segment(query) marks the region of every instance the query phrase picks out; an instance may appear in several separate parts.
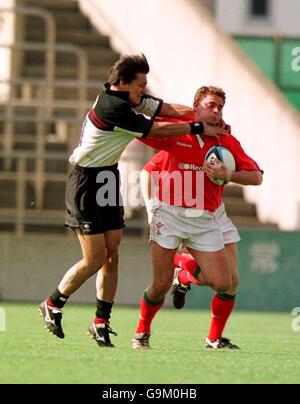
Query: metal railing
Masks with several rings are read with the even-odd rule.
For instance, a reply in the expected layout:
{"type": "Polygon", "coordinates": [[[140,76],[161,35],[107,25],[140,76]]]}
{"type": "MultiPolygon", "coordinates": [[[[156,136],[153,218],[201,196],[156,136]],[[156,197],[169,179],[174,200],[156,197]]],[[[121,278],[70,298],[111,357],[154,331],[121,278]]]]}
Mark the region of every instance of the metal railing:
{"type": "MultiPolygon", "coordinates": [[[[88,89],[99,89],[102,82],[88,79],[88,59],[86,51],[80,47],[72,44],[56,43],[56,26],[54,17],[50,12],[34,7],[19,7],[15,9],[0,9],[0,12],[15,13],[26,16],[34,16],[39,17],[44,21],[46,37],[45,42],[25,42],[21,37],[12,45],[0,44],[0,48],[10,49],[14,62],[10,80],[0,80],[0,84],[9,85],[10,89],[8,97],[4,106],[0,107],[0,122],[3,121],[3,132],[0,136],[0,161],[3,169],[0,173],[0,181],[10,181],[15,190],[12,206],[3,203],[0,209],[0,224],[7,224],[14,225],[16,234],[20,236],[24,235],[27,225],[38,224],[43,224],[47,226],[63,224],[65,211],[53,209],[48,202],[47,206],[51,209],[45,209],[45,187],[48,182],[65,184],[67,173],[51,172],[47,171],[47,164],[52,161],[67,161],[67,157],[77,142],[83,117],[90,105],[88,101],[88,89]],[[18,70],[18,61],[22,61],[21,53],[28,52],[40,52],[45,55],[44,77],[22,77],[18,70]],[[77,62],[75,78],[56,78],[56,64],[58,52],[68,53],[77,62]],[[55,98],[56,89],[76,89],[77,99],[55,98]],[[64,152],[52,152],[46,150],[53,141],[47,139],[52,136],[64,145],[64,152]],[[16,145],[25,143],[33,145],[32,151],[22,151],[16,150],[16,145]],[[34,190],[34,201],[28,206],[28,198],[27,187],[29,183],[34,190]],[[59,137],[59,128],[54,135],[49,132],[52,126],[63,127],[64,136],[59,137]],[[32,124],[34,130],[27,134],[26,129],[18,130],[22,124],[32,124]],[[29,162],[33,162],[34,168],[28,169],[29,162]]],[[[146,220],[130,221],[135,226],[145,230],[146,220]]]]}
{"type": "Polygon", "coordinates": [[[56,43],[56,22],[54,17],[52,13],[46,10],[40,8],[27,6],[29,7],[4,8],[0,8],[0,13],[10,13],[18,15],[33,16],[41,18],[44,22],[46,29],[46,43],[47,47],[46,56],[46,80],[49,81],[53,80],[55,76],[55,51],[54,47],[56,43]]]}
{"type": "MultiPolygon", "coordinates": [[[[52,13],[36,7],[18,7],[13,9],[1,8],[0,13],[11,13],[24,16],[34,16],[41,19],[45,27],[45,42],[24,42],[22,32],[13,45],[0,44],[0,48],[11,49],[12,68],[10,80],[1,80],[0,84],[8,84],[10,89],[6,102],[0,117],[3,122],[2,147],[1,153],[4,171],[0,173],[0,179],[13,181],[15,185],[15,207],[1,209],[1,220],[7,220],[10,224],[15,222],[17,235],[23,234],[26,222],[30,222],[36,218],[52,219],[63,214],[56,211],[43,211],[46,181],[65,181],[66,174],[46,173],[46,161],[53,158],[66,160],[66,153],[46,153],[47,139],[49,135],[49,126],[56,125],[62,127],[62,122],[67,130],[71,132],[62,140],[66,143],[68,152],[75,146],[77,136],[72,136],[76,131],[79,135],[82,118],[88,107],[87,98],[87,88],[99,87],[99,83],[88,81],[88,60],[86,52],[77,45],[56,43],[56,22],[52,13]],[[23,57],[23,53],[29,51],[40,52],[45,55],[43,78],[21,77],[19,70],[23,57]],[[56,79],[56,57],[59,52],[67,53],[77,60],[76,75],[74,79],[56,79]],[[55,88],[77,88],[77,99],[69,100],[65,99],[55,100],[55,88]],[[25,205],[26,195],[26,184],[29,180],[34,184],[35,199],[34,208],[27,209],[25,205]],[[34,149],[30,152],[13,151],[17,142],[32,142],[34,149]],[[35,130],[29,134],[24,131],[17,133],[16,126],[22,123],[33,123],[35,130]],[[27,163],[30,159],[34,161],[35,168],[34,172],[26,172],[27,163]],[[65,111],[68,108],[71,112],[71,116],[56,112],[61,109],[65,111]],[[17,93],[21,86],[21,98],[17,93]],[[13,166],[16,162],[16,172],[13,166]],[[24,112],[20,113],[21,108],[24,112]]],[[[18,27],[23,25],[18,23],[18,27]]]]}
{"type": "MultiPolygon", "coordinates": [[[[8,99],[6,100],[3,117],[4,125],[4,132],[2,140],[4,150],[8,153],[12,152],[14,147],[15,137],[14,124],[16,115],[15,110],[22,107],[29,109],[35,109],[34,116],[36,120],[37,135],[38,143],[37,148],[40,152],[44,151],[41,147],[43,143],[41,140],[44,136],[44,128],[41,122],[45,118],[51,121],[51,116],[55,120],[58,118],[52,115],[54,110],[63,109],[68,109],[72,111],[72,116],[76,115],[78,119],[78,125],[89,107],[87,94],[88,88],[98,88],[100,84],[93,81],[88,81],[88,59],[86,51],[78,46],[70,44],[56,44],[56,25],[54,16],[49,11],[34,7],[18,7],[14,9],[1,8],[0,13],[13,13],[28,16],[35,16],[43,19],[46,29],[46,38],[45,42],[31,42],[17,41],[14,45],[0,44],[0,48],[10,49],[12,53],[12,60],[17,61],[13,65],[12,72],[12,76],[10,80],[1,80],[0,84],[10,84],[10,89],[8,99]],[[31,77],[19,77],[16,66],[19,59],[18,52],[29,51],[41,52],[45,54],[45,74],[43,78],[38,79],[31,77]],[[77,59],[76,79],[56,79],[56,56],[58,52],[62,52],[70,54],[77,59]],[[72,100],[62,99],[58,100],[54,98],[55,88],[75,88],[78,92],[77,100],[72,100]],[[36,93],[35,98],[29,95],[34,91],[24,91],[25,96],[19,98],[16,94],[16,90],[18,86],[25,88],[36,89],[36,93]]],[[[10,158],[5,158],[4,167],[7,170],[11,169],[12,165],[10,158]]],[[[69,121],[69,117],[65,118],[69,121]]]]}
{"type": "MultiPolygon", "coordinates": [[[[14,200],[11,206],[4,206],[0,207],[0,225],[7,224],[14,225],[16,236],[24,236],[27,225],[44,225],[48,227],[55,226],[63,226],[65,214],[65,209],[63,203],[64,195],[59,195],[62,199],[62,209],[54,209],[51,205],[51,201],[47,201],[47,206],[51,208],[45,208],[45,184],[51,182],[56,184],[60,183],[65,185],[67,178],[67,173],[46,172],[45,166],[39,163],[54,160],[67,162],[67,154],[64,152],[41,152],[39,153],[27,151],[13,151],[8,156],[6,152],[0,150],[0,161],[8,157],[14,162],[14,171],[0,171],[0,179],[2,187],[1,192],[6,192],[4,182],[9,181],[14,184],[14,200]],[[27,195],[27,184],[33,184],[34,191],[34,195],[29,201],[27,195]],[[28,161],[34,161],[35,169],[28,169],[28,161]]],[[[145,234],[147,233],[147,225],[145,209],[141,208],[144,210],[143,214],[140,218],[128,220],[128,227],[139,229],[145,234]]],[[[130,156],[123,158],[123,162],[132,162],[132,158],[130,156]]],[[[144,156],[140,156],[138,160],[142,163],[144,162],[144,156]]],[[[54,194],[50,197],[54,199],[59,196],[54,194]]],[[[67,171],[71,170],[73,166],[69,165],[67,171]]]]}
{"type": "MultiPolygon", "coordinates": [[[[48,225],[63,221],[64,211],[54,210],[47,210],[43,209],[43,204],[39,197],[46,181],[59,182],[65,182],[68,174],[42,172],[38,162],[54,159],[57,160],[66,160],[66,154],[57,152],[39,153],[19,151],[15,151],[10,153],[9,157],[16,160],[16,171],[4,171],[0,172],[0,180],[5,181],[13,181],[15,184],[15,201],[14,206],[8,207],[2,207],[0,210],[0,222],[14,224],[16,234],[21,237],[25,232],[25,225],[28,224],[36,223],[36,218],[48,225]],[[35,197],[30,206],[26,206],[26,185],[29,181],[33,183],[35,188],[35,197]],[[36,170],[29,172],[27,169],[27,161],[31,159],[37,163],[36,170]]],[[[7,157],[7,152],[0,151],[0,159],[7,157]]]]}

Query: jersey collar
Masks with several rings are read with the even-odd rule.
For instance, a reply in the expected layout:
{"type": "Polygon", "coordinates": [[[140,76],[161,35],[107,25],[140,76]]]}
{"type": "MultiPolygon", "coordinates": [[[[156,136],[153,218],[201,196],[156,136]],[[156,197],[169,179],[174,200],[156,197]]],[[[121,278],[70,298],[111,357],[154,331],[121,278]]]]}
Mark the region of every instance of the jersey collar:
{"type": "Polygon", "coordinates": [[[104,86],[105,88],[105,92],[110,95],[116,96],[123,99],[128,102],[129,102],[129,92],[125,91],[118,91],[112,90],[110,89],[110,85],[107,81],[104,86]]]}

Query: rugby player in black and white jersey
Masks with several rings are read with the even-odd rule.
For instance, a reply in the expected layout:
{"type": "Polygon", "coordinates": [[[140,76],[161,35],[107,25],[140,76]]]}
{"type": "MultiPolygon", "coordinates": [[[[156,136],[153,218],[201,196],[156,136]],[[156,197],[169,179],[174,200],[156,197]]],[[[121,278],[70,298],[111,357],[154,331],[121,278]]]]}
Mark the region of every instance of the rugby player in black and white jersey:
{"type": "Polygon", "coordinates": [[[122,56],[111,68],[108,81],[84,121],[78,147],[74,150],[69,160],[74,166],[67,183],[66,192],[66,205],[67,209],[66,226],[76,231],[82,252],[82,259],[67,271],[56,289],[40,306],[40,313],[48,330],[59,338],[65,338],[61,322],[63,308],[69,297],[80,288],[82,284],[94,274],[98,272],[96,281],[97,299],[96,317],[89,328],[89,333],[97,342],[100,347],[112,347],[109,334],[114,334],[109,325],[109,321],[117,287],[118,275],[118,247],[121,241],[124,224],[124,212],[119,193],[119,179],[118,162],[127,145],[135,138],[150,136],[157,137],[176,137],[189,133],[197,135],[204,131],[212,136],[225,133],[226,129],[205,123],[209,116],[206,110],[200,115],[199,122],[185,123],[153,122],[156,116],[193,119],[194,115],[191,108],[176,104],[168,104],[159,99],[146,95],[147,77],[149,66],[146,58],[143,54],[122,56]],[[111,197],[107,205],[107,199],[97,197],[102,185],[111,197]],[[98,180],[105,171],[106,181],[98,180]]]}

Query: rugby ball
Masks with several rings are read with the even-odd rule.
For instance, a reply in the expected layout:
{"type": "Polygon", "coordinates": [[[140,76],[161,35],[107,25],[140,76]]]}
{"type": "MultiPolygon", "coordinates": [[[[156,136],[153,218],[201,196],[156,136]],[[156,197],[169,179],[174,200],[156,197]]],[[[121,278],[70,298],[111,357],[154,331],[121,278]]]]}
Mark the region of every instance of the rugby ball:
{"type": "MultiPolygon", "coordinates": [[[[225,166],[225,167],[231,171],[235,171],[236,167],[236,164],[235,159],[231,152],[227,148],[220,146],[213,146],[213,147],[209,149],[205,157],[205,161],[212,165],[216,164],[217,160],[221,161],[225,166]]],[[[221,179],[216,179],[214,180],[210,178],[212,181],[218,185],[223,185],[227,182],[221,179]]]]}

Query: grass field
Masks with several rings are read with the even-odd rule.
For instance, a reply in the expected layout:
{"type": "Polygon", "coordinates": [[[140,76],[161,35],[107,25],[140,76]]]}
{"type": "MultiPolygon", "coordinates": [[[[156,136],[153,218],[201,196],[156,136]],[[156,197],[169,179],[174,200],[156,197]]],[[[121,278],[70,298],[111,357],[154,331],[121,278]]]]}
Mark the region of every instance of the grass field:
{"type": "Polygon", "coordinates": [[[118,337],[112,337],[117,348],[99,350],[96,343],[86,337],[86,330],[93,315],[94,307],[69,305],[65,311],[64,323],[66,335],[65,340],[61,341],[46,333],[37,312],[37,305],[24,304],[0,303],[6,311],[7,323],[7,331],[0,333],[0,383],[91,383],[95,384],[114,383],[120,384],[125,383],[192,383],[196,384],[213,383],[300,383],[300,333],[293,332],[291,328],[292,316],[288,314],[252,313],[238,312],[233,315],[225,334],[242,347],[242,351],[213,351],[203,348],[203,340],[206,335],[209,321],[209,312],[201,311],[183,310],[179,312],[171,309],[163,309],[155,320],[151,342],[153,349],[149,351],[132,351],[130,343],[135,326],[138,312],[136,308],[118,308],[114,310],[112,328],[118,332],[118,337]]]}

